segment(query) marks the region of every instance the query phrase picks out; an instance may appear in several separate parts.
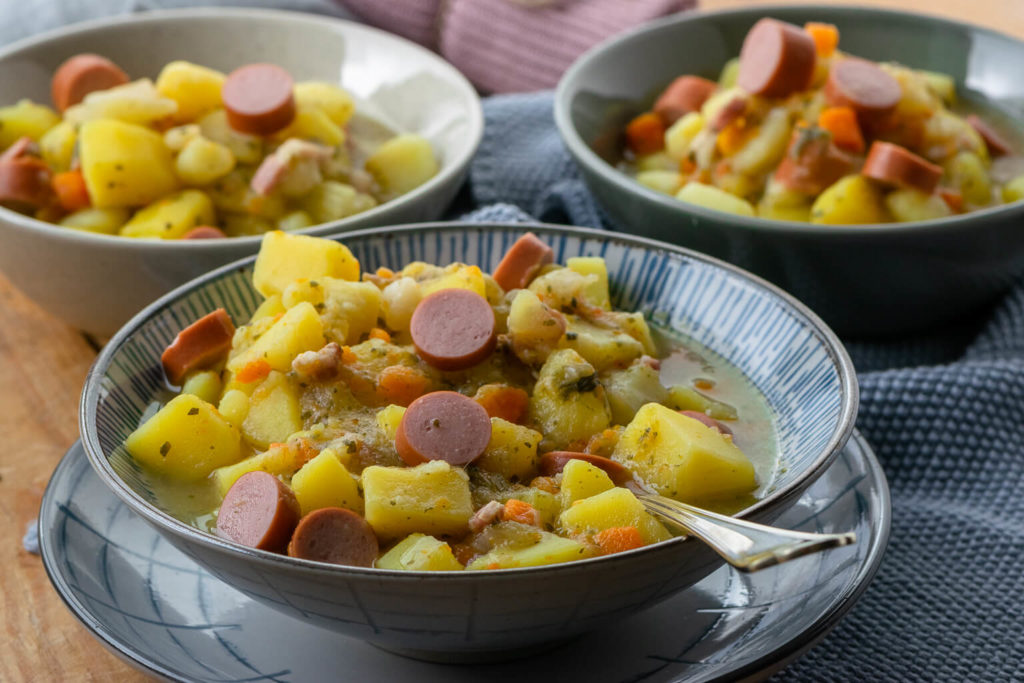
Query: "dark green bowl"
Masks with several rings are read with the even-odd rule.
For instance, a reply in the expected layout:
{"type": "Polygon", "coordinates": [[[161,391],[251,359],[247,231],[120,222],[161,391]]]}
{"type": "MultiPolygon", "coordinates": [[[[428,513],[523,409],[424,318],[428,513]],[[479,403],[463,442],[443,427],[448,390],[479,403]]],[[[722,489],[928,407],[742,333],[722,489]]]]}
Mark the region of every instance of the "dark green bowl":
{"type": "Polygon", "coordinates": [[[678,74],[698,74],[715,79],[725,62],[738,54],[747,29],[758,19],[769,16],[801,25],[810,20],[837,24],[844,52],[941,72],[954,76],[962,99],[982,101],[1012,121],[1024,121],[1024,42],[978,27],[918,14],[862,8],[803,6],[798,7],[763,7],[712,13],[688,13],[653,23],[591,49],[574,64],[559,83],[555,101],[555,116],[559,131],[591,191],[614,221],[629,232],[693,248],[734,263],[774,281],[807,303],[841,334],[860,337],[891,336],[945,325],[994,301],[1024,270],[1024,201],[933,221],[856,226],[827,226],[735,216],[684,203],[644,187],[612,166],[626,120],[648,107],[658,92],[678,74]]]}

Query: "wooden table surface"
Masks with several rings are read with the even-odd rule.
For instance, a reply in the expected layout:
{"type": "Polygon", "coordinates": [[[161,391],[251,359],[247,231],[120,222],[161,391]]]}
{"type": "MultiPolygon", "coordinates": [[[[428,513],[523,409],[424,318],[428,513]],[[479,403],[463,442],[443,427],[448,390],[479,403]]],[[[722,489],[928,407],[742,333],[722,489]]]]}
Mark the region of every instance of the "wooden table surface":
{"type": "MultiPolygon", "coordinates": [[[[0,449],[0,626],[6,647],[0,661],[0,681],[143,681],[148,679],[107,652],[69,612],[48,581],[40,559],[22,549],[22,534],[35,517],[47,479],[68,447],[77,439],[77,406],[82,383],[97,350],[82,335],[38,308],[21,294],[0,273],[0,434],[7,434],[6,446],[0,449]]],[[[860,0],[865,5],[900,7],[939,14],[988,26],[1024,37],[1024,1],[1008,0],[860,0]]],[[[770,0],[702,0],[702,6],[710,9],[780,3],[770,0]]]]}

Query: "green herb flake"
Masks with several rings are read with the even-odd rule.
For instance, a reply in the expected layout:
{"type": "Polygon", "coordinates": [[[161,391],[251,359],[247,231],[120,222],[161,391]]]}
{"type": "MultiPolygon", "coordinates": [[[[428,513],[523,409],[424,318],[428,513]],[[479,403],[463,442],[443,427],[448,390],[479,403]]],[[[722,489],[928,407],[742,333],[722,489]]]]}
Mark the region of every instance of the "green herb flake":
{"type": "Polygon", "coordinates": [[[171,448],[171,443],[168,441],[162,444],[159,450],[161,456],[166,457],[171,448]]]}

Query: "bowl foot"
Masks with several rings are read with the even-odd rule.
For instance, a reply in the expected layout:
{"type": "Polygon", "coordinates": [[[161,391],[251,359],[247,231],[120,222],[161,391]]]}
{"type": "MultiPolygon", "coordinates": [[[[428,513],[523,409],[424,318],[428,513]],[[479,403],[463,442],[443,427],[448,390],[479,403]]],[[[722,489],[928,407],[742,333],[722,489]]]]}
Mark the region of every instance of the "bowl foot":
{"type": "Polygon", "coordinates": [[[539,644],[516,648],[496,650],[462,651],[438,651],[393,647],[375,643],[370,643],[381,650],[408,658],[427,662],[447,664],[462,664],[495,663],[522,659],[555,649],[579,636],[572,636],[539,644]]]}

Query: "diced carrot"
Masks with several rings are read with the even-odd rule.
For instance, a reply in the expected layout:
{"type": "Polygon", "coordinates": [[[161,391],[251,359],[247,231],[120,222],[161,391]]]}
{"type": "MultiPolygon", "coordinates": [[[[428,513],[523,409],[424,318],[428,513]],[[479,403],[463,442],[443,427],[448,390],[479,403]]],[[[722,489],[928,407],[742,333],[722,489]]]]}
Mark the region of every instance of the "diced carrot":
{"type": "Polygon", "coordinates": [[[509,499],[505,504],[502,514],[502,521],[512,521],[535,526],[540,526],[541,520],[538,510],[528,503],[517,499],[509,499]]]}
{"type": "Polygon", "coordinates": [[[817,54],[821,57],[830,57],[835,51],[839,42],[839,32],[836,26],[831,24],[815,22],[807,22],[804,27],[805,31],[810,35],[815,45],[817,54]]]}
{"type": "Polygon", "coordinates": [[[543,476],[539,476],[530,481],[530,487],[545,491],[554,494],[558,494],[560,490],[559,485],[553,477],[543,476]]]}
{"type": "Polygon", "coordinates": [[[618,442],[621,434],[621,429],[608,428],[591,436],[587,443],[584,452],[606,457],[610,457],[618,442]]]}
{"type": "Polygon", "coordinates": [[[865,142],[853,108],[843,106],[825,108],[818,117],[818,127],[830,132],[836,145],[841,148],[857,153],[864,152],[865,142]]]}
{"type": "Polygon", "coordinates": [[[344,345],[346,346],[342,346],[342,355],[341,360],[343,365],[352,365],[358,362],[358,358],[348,345],[344,345]]]}
{"type": "Polygon", "coordinates": [[[487,568],[489,570],[495,570],[500,569],[500,564],[497,562],[493,562],[489,564],[488,563],[487,568]]]}
{"type": "Polygon", "coordinates": [[[703,378],[698,378],[693,380],[693,384],[696,389],[707,391],[713,389],[715,385],[713,381],[703,378]]]}
{"type": "Polygon", "coordinates": [[[54,174],[52,178],[52,185],[60,205],[68,212],[72,212],[87,208],[91,205],[91,202],[82,172],[78,169],[54,174]]]}
{"type": "Polygon", "coordinates": [[[529,403],[529,398],[526,392],[519,388],[501,384],[488,384],[480,387],[474,396],[475,400],[485,409],[489,417],[497,417],[518,424],[524,419],[529,403]]]}
{"type": "Polygon", "coordinates": [[[724,128],[718,135],[716,139],[716,144],[719,151],[726,156],[730,156],[743,148],[747,141],[756,131],[756,127],[752,129],[748,129],[745,118],[741,117],[736,119],[724,128]]]}
{"type": "Polygon", "coordinates": [[[248,384],[262,379],[268,376],[271,370],[271,367],[268,361],[264,359],[257,359],[246,364],[238,371],[235,377],[239,382],[248,384]]]}
{"type": "Polygon", "coordinates": [[[385,267],[379,267],[376,271],[377,277],[384,279],[389,279],[395,277],[395,272],[389,268],[385,267]]]}
{"type": "Polygon", "coordinates": [[[377,389],[377,395],[383,401],[403,406],[407,406],[422,395],[428,392],[431,386],[430,379],[417,369],[408,366],[394,365],[385,368],[379,375],[377,389]]]}
{"type": "Polygon", "coordinates": [[[958,191],[947,188],[940,188],[938,191],[939,196],[943,199],[951,210],[956,213],[962,212],[964,202],[962,194],[958,191]]]}
{"type": "Polygon", "coordinates": [[[627,145],[636,155],[648,155],[659,151],[664,148],[665,125],[661,117],[653,112],[647,112],[636,117],[627,124],[626,129],[627,145]]]}
{"type": "Polygon", "coordinates": [[[614,527],[605,529],[595,534],[594,539],[603,554],[611,554],[625,551],[645,546],[644,541],[638,529],[633,526],[624,526],[622,527],[614,527]]]}
{"type": "Polygon", "coordinates": [[[696,168],[696,163],[692,160],[688,158],[684,158],[679,164],[679,172],[684,175],[687,175],[693,172],[696,168]]]}
{"type": "Polygon", "coordinates": [[[369,333],[369,339],[378,339],[385,342],[389,343],[391,341],[391,337],[389,333],[385,330],[378,327],[374,327],[369,333]]]}

